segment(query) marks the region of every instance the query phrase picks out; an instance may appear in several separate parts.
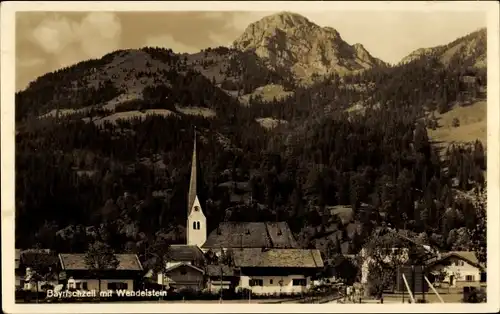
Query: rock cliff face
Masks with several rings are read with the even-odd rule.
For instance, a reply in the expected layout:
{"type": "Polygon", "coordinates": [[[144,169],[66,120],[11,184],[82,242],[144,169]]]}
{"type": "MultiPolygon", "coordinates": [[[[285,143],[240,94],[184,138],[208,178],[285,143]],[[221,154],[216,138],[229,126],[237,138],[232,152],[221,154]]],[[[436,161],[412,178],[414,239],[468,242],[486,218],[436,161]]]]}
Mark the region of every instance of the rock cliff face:
{"type": "Polygon", "coordinates": [[[286,12],[271,15],[249,25],[244,32],[234,43],[235,48],[241,50],[253,50],[260,57],[267,61],[270,67],[283,67],[291,69],[296,79],[306,81],[314,75],[323,75],[334,72],[341,74],[362,70],[376,66],[385,66],[384,62],[374,57],[360,44],[350,45],[343,40],[338,31],[330,27],[321,27],[313,23],[306,18],[298,14],[286,12]]]}

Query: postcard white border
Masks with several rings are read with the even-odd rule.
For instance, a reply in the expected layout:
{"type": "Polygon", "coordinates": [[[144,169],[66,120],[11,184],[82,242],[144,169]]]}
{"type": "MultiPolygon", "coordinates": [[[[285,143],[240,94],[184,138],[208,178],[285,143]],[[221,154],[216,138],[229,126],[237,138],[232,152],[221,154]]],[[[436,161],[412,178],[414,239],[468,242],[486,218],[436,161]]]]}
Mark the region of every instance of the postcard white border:
{"type": "Polygon", "coordinates": [[[298,312],[310,313],[329,312],[359,312],[374,313],[459,312],[463,313],[484,312],[498,312],[499,308],[499,276],[499,189],[499,99],[499,6],[497,2],[491,1],[438,2],[434,1],[423,2],[409,1],[396,2],[384,1],[323,2],[319,1],[281,2],[261,1],[227,2],[191,1],[153,2],[149,1],[113,2],[100,1],[50,2],[35,1],[19,2],[1,2],[1,188],[2,244],[2,279],[3,310],[7,313],[138,313],[144,312],[157,313],[171,312],[180,313],[202,313],[257,312],[261,313],[298,312]],[[488,251],[488,302],[484,304],[387,304],[380,305],[360,304],[282,304],[278,305],[231,303],[216,304],[172,303],[155,304],[151,303],[65,304],[14,304],[14,278],[14,215],[15,209],[14,186],[15,167],[14,162],[15,135],[14,120],[15,65],[15,11],[232,11],[283,11],[283,7],[288,11],[344,10],[349,11],[480,11],[487,13],[487,30],[488,42],[487,51],[488,73],[487,108],[488,196],[487,227],[488,251]]]}

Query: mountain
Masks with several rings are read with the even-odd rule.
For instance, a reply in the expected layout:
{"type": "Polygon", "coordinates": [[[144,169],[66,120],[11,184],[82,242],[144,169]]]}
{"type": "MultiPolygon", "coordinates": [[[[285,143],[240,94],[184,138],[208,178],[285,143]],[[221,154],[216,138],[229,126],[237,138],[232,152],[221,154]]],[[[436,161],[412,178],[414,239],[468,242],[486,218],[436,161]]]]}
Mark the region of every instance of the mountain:
{"type": "MultiPolygon", "coordinates": [[[[200,194],[210,231],[223,221],[287,221],[302,245],[320,248],[327,257],[337,253],[356,254],[381,223],[408,230],[441,248],[459,250],[474,249],[463,231],[476,225],[476,221],[459,218],[476,216],[472,205],[454,197],[456,188],[465,191],[484,186],[485,157],[483,145],[477,141],[472,147],[452,146],[441,159],[422,122],[427,108],[433,105],[444,112],[468,90],[460,83],[464,76],[471,78],[462,61],[445,65],[435,56],[424,56],[406,64],[385,66],[372,57],[359,45],[349,46],[332,28],[320,28],[304,18],[293,14],[279,14],[268,18],[276,31],[263,32],[269,43],[284,35],[286,46],[297,50],[293,53],[280,48],[281,58],[270,58],[265,44],[260,50],[238,46],[233,48],[208,48],[194,54],[178,54],[169,49],[151,47],[114,51],[97,60],[88,60],[41,76],[16,95],[16,246],[23,248],[37,245],[67,252],[83,252],[95,238],[107,241],[115,251],[135,252],[144,258],[146,248],[159,239],[166,239],[171,243],[183,243],[190,169],[195,125],[200,169],[200,194]],[[319,74],[312,84],[297,84],[298,69],[305,69],[308,75],[319,74]],[[353,105],[363,107],[363,114],[345,112],[353,105]],[[299,41],[301,31],[307,40],[299,41]]],[[[258,41],[250,35],[247,46],[258,41]]]]}
{"type": "Polygon", "coordinates": [[[331,73],[345,74],[379,66],[386,66],[384,62],[374,57],[360,44],[349,45],[341,37],[338,31],[331,27],[321,27],[313,23],[306,18],[298,14],[287,12],[283,12],[265,17],[249,25],[243,33],[233,44],[236,49],[244,51],[254,51],[258,56],[267,61],[269,65],[275,68],[290,68],[295,77],[302,81],[309,81],[312,75],[323,75],[331,73]]]}
{"type": "Polygon", "coordinates": [[[171,49],[153,48],[131,49],[112,52],[99,59],[84,61],[42,76],[30,84],[27,89],[17,94],[17,119],[34,116],[63,114],[73,114],[88,115],[89,110],[99,109],[111,112],[160,109],[169,110],[162,114],[179,113],[179,108],[194,107],[197,113],[201,107],[204,114],[215,115],[217,110],[234,110],[236,103],[248,105],[251,99],[263,99],[269,102],[275,99],[282,99],[293,95],[292,91],[297,83],[312,82],[314,77],[334,73],[343,75],[377,67],[386,67],[383,62],[371,56],[361,44],[350,45],[343,41],[338,32],[330,27],[322,28],[300,15],[286,12],[266,17],[250,25],[236,41],[231,49],[223,47],[209,48],[193,54],[176,54],[171,49]],[[187,80],[209,92],[188,94],[179,85],[186,84],[187,80]],[[151,90],[162,97],[161,104],[152,104],[149,98],[151,90]]]}
{"type": "Polygon", "coordinates": [[[210,48],[194,54],[177,54],[169,49],[147,47],[140,49],[119,50],[108,54],[99,59],[82,61],[77,64],[46,74],[31,82],[25,90],[16,94],[16,117],[21,120],[29,115],[35,116],[48,115],[54,116],[57,110],[62,114],[87,114],[91,110],[97,109],[110,112],[153,109],[166,109],[175,112],[182,108],[204,108],[210,111],[212,116],[217,111],[226,111],[239,106],[238,96],[252,93],[255,89],[268,84],[277,84],[288,87],[292,84],[285,69],[279,73],[267,67],[253,52],[243,52],[223,47],[210,48]]]}
{"type": "Polygon", "coordinates": [[[438,57],[443,64],[448,65],[455,60],[457,60],[474,68],[481,69],[485,69],[487,62],[486,56],[487,40],[487,35],[486,28],[482,28],[465,36],[459,38],[445,45],[429,48],[420,48],[411,53],[400,61],[401,64],[407,63],[419,58],[432,55],[438,57]]]}

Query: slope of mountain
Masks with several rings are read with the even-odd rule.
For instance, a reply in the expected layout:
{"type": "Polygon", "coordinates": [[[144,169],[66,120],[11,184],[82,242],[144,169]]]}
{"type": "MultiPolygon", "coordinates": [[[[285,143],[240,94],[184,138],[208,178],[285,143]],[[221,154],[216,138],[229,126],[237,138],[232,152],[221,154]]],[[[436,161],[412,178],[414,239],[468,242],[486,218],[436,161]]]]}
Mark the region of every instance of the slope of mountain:
{"type": "Polygon", "coordinates": [[[437,123],[436,128],[429,129],[429,135],[441,146],[448,146],[449,144],[471,142],[479,139],[486,147],[486,73],[487,61],[486,57],[487,39],[487,30],[483,28],[459,38],[447,44],[431,48],[420,48],[401,60],[400,65],[408,65],[421,59],[432,58],[439,61],[446,69],[447,74],[452,77],[451,73],[457,73],[455,81],[448,81],[445,86],[449,92],[453,85],[458,86],[459,97],[453,99],[441,100],[441,105],[445,105],[447,109],[440,113],[434,112],[437,123]],[[448,100],[447,104],[442,102],[448,100]]]}
{"type": "Polygon", "coordinates": [[[255,54],[220,47],[213,49],[208,49],[196,54],[175,54],[171,49],[151,48],[121,50],[109,54],[100,59],[84,61],[72,66],[42,76],[30,84],[27,89],[16,94],[17,119],[21,119],[28,115],[41,116],[45,115],[54,116],[57,110],[62,114],[86,114],[91,110],[97,109],[112,112],[119,111],[157,109],[166,109],[174,111],[180,107],[206,108],[216,111],[235,109],[238,105],[237,97],[232,97],[231,92],[236,92],[236,96],[249,94],[259,87],[274,83],[290,87],[289,78],[285,71],[279,74],[267,68],[255,54]]]}
{"type": "Polygon", "coordinates": [[[443,64],[448,65],[454,60],[458,59],[461,62],[475,68],[482,69],[486,67],[487,60],[486,57],[487,35],[486,28],[482,28],[465,36],[459,38],[448,44],[430,48],[421,48],[411,53],[399,62],[403,64],[422,57],[432,55],[437,56],[443,64]]]}
{"type": "Polygon", "coordinates": [[[335,72],[342,74],[349,73],[377,66],[385,66],[384,62],[375,58],[360,44],[350,45],[345,42],[333,27],[321,27],[313,23],[303,16],[293,13],[284,12],[271,15],[249,25],[244,32],[234,43],[234,48],[245,51],[254,51],[260,57],[267,61],[270,66],[277,68],[290,68],[295,77],[302,81],[309,81],[312,75],[323,75],[335,72]]]}

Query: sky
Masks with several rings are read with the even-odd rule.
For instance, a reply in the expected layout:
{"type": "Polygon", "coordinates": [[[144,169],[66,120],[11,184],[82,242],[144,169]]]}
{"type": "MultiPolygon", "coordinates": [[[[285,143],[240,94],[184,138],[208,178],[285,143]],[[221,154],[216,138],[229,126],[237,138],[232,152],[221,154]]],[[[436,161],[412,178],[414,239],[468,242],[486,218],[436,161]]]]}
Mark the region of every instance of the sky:
{"type": "MultiPolygon", "coordinates": [[[[205,48],[231,44],[245,29],[249,24],[275,12],[251,11],[223,11],[129,12],[98,11],[90,12],[37,12],[16,12],[16,90],[24,89],[29,82],[46,73],[91,58],[99,58],[108,53],[118,49],[139,48],[146,46],[156,46],[170,48],[176,52],[197,52],[205,48]]],[[[293,12],[303,15],[316,24],[335,28],[346,42],[350,44],[360,43],[374,56],[390,63],[396,63],[416,49],[436,46],[445,44],[487,25],[486,13],[478,11],[347,11],[294,11],[293,12]]]]}

